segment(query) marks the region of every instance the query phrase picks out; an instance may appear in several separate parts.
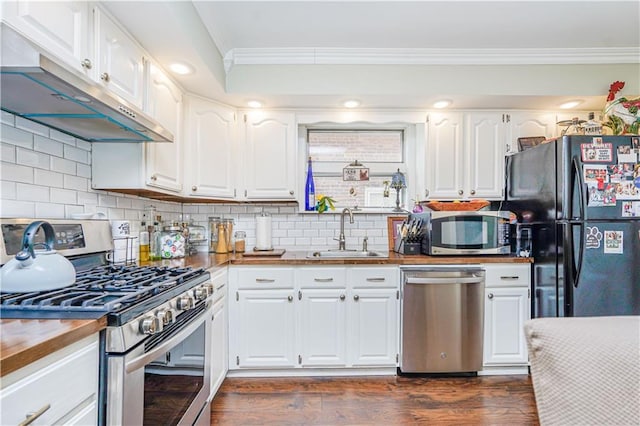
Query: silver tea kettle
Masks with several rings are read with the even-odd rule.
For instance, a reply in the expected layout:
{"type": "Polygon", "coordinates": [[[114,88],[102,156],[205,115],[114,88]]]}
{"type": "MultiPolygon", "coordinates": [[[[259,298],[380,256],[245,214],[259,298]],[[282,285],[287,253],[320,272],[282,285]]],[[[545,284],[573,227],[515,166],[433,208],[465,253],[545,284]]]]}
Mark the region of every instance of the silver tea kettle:
{"type": "Polygon", "coordinates": [[[34,221],[24,231],[22,242],[22,249],[15,256],[0,269],[0,291],[9,293],[16,292],[28,292],[52,290],[66,287],[74,283],[76,278],[75,269],[69,260],[54,250],[55,233],[51,224],[45,221],[34,221]],[[34,250],[34,238],[40,228],[44,229],[45,237],[44,250],[34,250]]]}

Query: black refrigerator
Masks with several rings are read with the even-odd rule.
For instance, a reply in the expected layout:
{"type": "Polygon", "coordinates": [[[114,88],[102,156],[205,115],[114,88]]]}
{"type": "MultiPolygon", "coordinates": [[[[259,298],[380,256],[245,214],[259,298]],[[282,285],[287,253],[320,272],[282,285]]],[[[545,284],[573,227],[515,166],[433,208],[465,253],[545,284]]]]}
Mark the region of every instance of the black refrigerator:
{"type": "Polygon", "coordinates": [[[506,182],[504,208],[515,213],[518,221],[516,232],[531,236],[530,251],[534,261],[532,288],[532,317],[632,315],[640,315],[640,195],[639,136],[571,136],[555,139],[506,157],[506,182]]]}

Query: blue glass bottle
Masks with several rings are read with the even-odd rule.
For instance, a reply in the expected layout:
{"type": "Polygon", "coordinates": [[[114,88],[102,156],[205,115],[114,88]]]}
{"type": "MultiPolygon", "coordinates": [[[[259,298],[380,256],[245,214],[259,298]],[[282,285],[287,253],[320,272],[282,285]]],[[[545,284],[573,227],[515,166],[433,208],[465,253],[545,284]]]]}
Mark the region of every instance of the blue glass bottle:
{"type": "Polygon", "coordinates": [[[312,161],[310,156],[308,162],[308,166],[306,182],[305,189],[305,211],[314,211],[316,208],[315,191],[315,187],[313,178],[312,165],[312,161]]]}

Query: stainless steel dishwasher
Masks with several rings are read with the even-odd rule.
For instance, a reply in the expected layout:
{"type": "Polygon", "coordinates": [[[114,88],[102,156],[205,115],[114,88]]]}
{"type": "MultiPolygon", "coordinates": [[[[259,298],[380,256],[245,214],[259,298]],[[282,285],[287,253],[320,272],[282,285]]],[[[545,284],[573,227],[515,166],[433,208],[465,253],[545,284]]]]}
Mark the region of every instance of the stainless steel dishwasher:
{"type": "Polygon", "coordinates": [[[473,373],[482,369],[483,346],[484,291],[485,271],[478,267],[453,266],[449,267],[421,267],[401,267],[402,286],[401,309],[402,315],[400,372],[405,373],[473,373]]]}

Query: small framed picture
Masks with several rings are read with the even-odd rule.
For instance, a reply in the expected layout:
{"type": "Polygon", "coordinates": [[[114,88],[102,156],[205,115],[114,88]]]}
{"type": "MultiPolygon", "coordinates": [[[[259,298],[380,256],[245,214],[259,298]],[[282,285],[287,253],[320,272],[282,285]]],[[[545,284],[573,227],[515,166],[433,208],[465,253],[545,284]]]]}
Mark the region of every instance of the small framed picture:
{"type": "Polygon", "coordinates": [[[519,151],[523,151],[530,148],[534,147],[544,142],[545,138],[544,136],[540,136],[538,137],[526,137],[518,138],[517,143],[518,141],[518,147],[519,151]]]}
{"type": "Polygon", "coordinates": [[[393,251],[396,245],[397,240],[400,234],[400,231],[403,223],[407,218],[407,216],[387,216],[388,228],[388,240],[389,250],[393,251]]]}
{"type": "Polygon", "coordinates": [[[363,167],[348,167],[343,168],[343,181],[369,181],[369,168],[363,167]]]}

